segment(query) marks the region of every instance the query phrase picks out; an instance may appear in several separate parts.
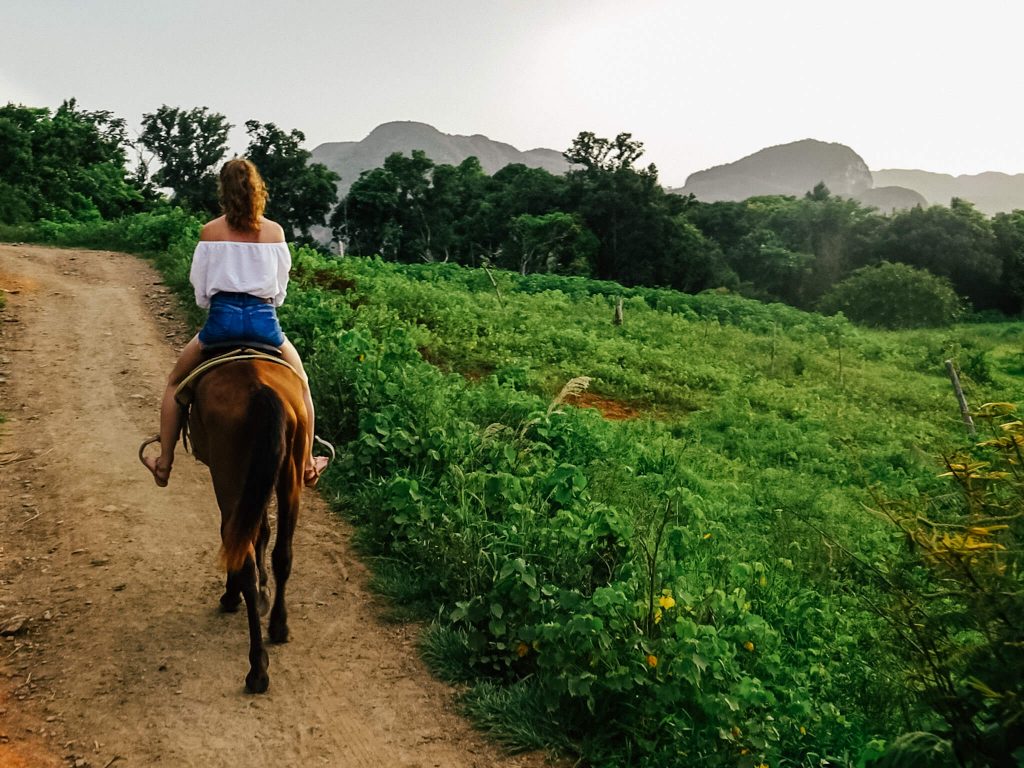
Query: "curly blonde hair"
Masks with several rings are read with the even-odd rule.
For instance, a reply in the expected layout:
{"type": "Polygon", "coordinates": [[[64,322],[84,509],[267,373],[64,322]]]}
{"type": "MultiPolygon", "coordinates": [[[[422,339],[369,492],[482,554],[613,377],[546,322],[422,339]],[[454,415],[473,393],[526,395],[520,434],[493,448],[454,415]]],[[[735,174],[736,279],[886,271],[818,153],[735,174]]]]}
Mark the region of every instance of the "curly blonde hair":
{"type": "Polygon", "coordinates": [[[265,209],[268,195],[266,186],[256,167],[250,160],[243,158],[236,158],[225,163],[220,171],[218,189],[219,199],[228,224],[231,228],[242,231],[258,231],[260,227],[260,219],[265,209]]]}

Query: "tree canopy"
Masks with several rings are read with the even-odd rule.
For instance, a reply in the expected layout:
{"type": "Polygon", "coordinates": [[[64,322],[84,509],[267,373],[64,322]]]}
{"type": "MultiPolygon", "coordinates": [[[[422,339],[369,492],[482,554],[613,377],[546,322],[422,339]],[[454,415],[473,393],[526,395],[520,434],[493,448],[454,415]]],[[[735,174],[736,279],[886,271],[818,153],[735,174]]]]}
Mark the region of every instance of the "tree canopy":
{"type": "Polygon", "coordinates": [[[232,126],[223,115],[211,111],[204,106],[189,110],[163,105],[154,112],[144,114],[139,142],[156,157],[161,166],[152,176],[156,184],[173,190],[175,202],[193,211],[214,215],[218,214],[216,167],[226,154],[228,133],[232,126]]]}
{"type": "Polygon", "coordinates": [[[50,110],[9,104],[0,109],[0,223],[16,223],[43,218],[62,220],[114,217],[140,209],[145,199],[127,172],[125,152],[129,144],[124,120],[107,111],[87,111],[79,109],[75,99],[65,101],[51,116],[50,110]]]}
{"type": "Polygon", "coordinates": [[[305,137],[300,130],[286,132],[274,124],[248,120],[245,124],[250,140],[246,154],[259,170],[270,192],[265,215],[281,224],[289,241],[301,232],[302,240],[310,240],[310,227],[324,224],[337,200],[337,184],[341,177],[320,163],[310,163],[311,153],[302,147],[305,137]]]}
{"type": "Polygon", "coordinates": [[[822,309],[828,313],[842,312],[853,321],[867,325],[893,329],[944,326],[952,324],[960,314],[961,303],[948,280],[934,275],[928,271],[907,265],[884,262],[876,266],[864,267],[854,271],[849,277],[835,285],[822,299],[822,309]]]}

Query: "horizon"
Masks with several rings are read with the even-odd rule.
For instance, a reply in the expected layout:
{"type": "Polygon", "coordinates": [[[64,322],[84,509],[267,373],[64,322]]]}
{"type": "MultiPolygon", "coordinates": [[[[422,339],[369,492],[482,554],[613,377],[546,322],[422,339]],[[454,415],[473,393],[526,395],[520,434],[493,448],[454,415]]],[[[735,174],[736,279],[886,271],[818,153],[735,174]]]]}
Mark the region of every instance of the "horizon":
{"type": "Polygon", "coordinates": [[[166,104],[186,109],[204,105],[231,121],[230,152],[245,149],[244,120],[253,119],[304,132],[307,150],[324,143],[361,140],[380,124],[397,121],[422,122],[450,135],[483,135],[525,151],[540,148],[564,151],[581,130],[609,137],[626,131],[646,146],[642,162],[655,164],[665,187],[681,187],[691,173],[727,164],[765,148],[809,138],[849,146],[874,170],[922,170],[951,176],[1024,172],[1024,152],[1016,135],[1022,113],[1012,97],[1012,78],[1024,62],[1014,31],[1024,22],[1024,7],[1000,0],[980,0],[968,12],[951,3],[866,1],[851,15],[809,0],[795,0],[769,9],[752,2],[728,0],[711,8],[658,0],[642,0],[626,14],[610,1],[503,4],[442,0],[428,5],[401,0],[372,7],[354,0],[310,0],[296,8],[228,0],[212,4],[184,0],[173,7],[123,6],[113,0],[46,0],[6,10],[10,39],[0,52],[0,100],[53,109],[72,96],[87,110],[106,109],[125,119],[134,137],[143,114],[166,104]]]}

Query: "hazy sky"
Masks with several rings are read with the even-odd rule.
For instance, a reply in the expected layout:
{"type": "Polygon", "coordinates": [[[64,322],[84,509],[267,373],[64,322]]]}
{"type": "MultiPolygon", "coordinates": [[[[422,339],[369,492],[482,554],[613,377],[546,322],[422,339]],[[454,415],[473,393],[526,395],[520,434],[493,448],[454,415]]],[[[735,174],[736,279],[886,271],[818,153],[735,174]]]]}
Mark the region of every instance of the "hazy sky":
{"type": "MultiPolygon", "coordinates": [[[[520,148],[565,149],[581,129],[608,136],[627,130],[647,146],[644,161],[657,163],[663,184],[678,187],[692,171],[738,159],[763,147],[810,137],[850,145],[873,168],[917,168],[946,173],[1024,172],[1024,4],[1018,0],[862,0],[845,4],[828,0],[506,0],[375,0],[311,0],[307,2],[185,0],[0,0],[0,100],[53,107],[73,95],[84,109],[112,109],[137,130],[141,115],[160,106],[208,106],[239,126],[250,118],[304,131],[309,149],[324,141],[359,140],[382,121],[419,120],[450,134],[481,133],[520,148]]],[[[240,128],[233,131],[233,149],[242,151],[246,138],[240,128]]]]}

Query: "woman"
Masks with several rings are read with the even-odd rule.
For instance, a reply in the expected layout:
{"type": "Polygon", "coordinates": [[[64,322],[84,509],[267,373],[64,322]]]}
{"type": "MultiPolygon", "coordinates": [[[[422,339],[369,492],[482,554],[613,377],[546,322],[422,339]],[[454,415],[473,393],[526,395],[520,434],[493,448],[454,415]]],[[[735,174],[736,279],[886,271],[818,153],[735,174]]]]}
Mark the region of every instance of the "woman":
{"type": "Polygon", "coordinates": [[[314,486],[328,463],[327,457],[313,457],[314,411],[307,377],[297,351],[282,333],[275,310],[285,299],[291,259],[281,226],[263,217],[267,196],[266,187],[255,166],[247,159],[236,159],[226,162],[219,173],[219,196],[224,215],[203,226],[193,258],[190,277],[198,306],[210,309],[205,326],[186,345],[168,378],[160,413],[160,457],[143,459],[159,487],[167,486],[181,427],[180,410],[174,396],[177,386],[202,360],[204,346],[226,341],[258,342],[279,348],[283,357],[300,375],[304,384],[304,399],[309,419],[308,450],[304,478],[305,485],[314,486]]]}

